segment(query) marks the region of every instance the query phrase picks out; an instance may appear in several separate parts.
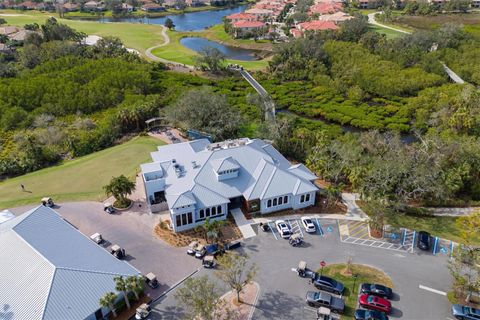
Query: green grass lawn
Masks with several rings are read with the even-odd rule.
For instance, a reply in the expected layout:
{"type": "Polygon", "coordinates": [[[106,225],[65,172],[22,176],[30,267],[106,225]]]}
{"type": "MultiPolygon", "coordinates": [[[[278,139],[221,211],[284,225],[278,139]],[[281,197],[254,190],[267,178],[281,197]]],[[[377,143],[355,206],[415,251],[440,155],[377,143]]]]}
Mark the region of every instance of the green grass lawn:
{"type": "Polygon", "coordinates": [[[133,178],[139,169],[139,165],[150,160],[150,152],[155,151],[157,146],[164,144],[161,140],[150,137],[137,137],[127,142],[83,157],[65,162],[59,165],[0,182],[0,209],[34,203],[38,203],[43,196],[51,196],[55,202],[60,201],[94,200],[100,201],[106,197],[102,187],[108,183],[112,177],[123,174],[133,178]],[[23,184],[28,192],[22,192],[20,185],[23,184]]]}
{"type": "Polygon", "coordinates": [[[404,33],[381,27],[376,25],[370,25],[371,30],[372,30],[381,34],[385,34],[388,39],[392,39],[402,37],[406,35],[404,33]]]}
{"type": "MultiPolygon", "coordinates": [[[[148,48],[163,43],[164,39],[161,35],[162,27],[158,25],[123,23],[102,23],[94,21],[80,21],[64,19],[60,19],[57,15],[54,15],[59,22],[67,25],[77,30],[90,35],[107,36],[115,36],[120,38],[126,47],[135,49],[142,53],[148,48]]],[[[9,25],[23,26],[26,24],[35,23],[42,24],[53,14],[47,13],[43,13],[36,11],[29,11],[25,13],[23,11],[5,10],[0,10],[0,14],[22,14],[19,16],[1,16],[6,20],[9,25]]]]}
{"type": "MultiPolygon", "coordinates": [[[[344,295],[343,296],[345,300],[345,312],[341,319],[353,319],[354,311],[355,311],[358,299],[358,288],[361,283],[373,283],[382,284],[391,288],[393,288],[393,284],[390,278],[380,270],[368,266],[357,264],[351,264],[351,273],[359,275],[355,281],[352,275],[346,275],[345,271],[346,269],[346,264],[332,264],[334,265],[327,266],[323,268],[323,274],[331,277],[343,283],[345,287],[344,295]],[[351,292],[353,288],[355,291],[351,292]]],[[[316,271],[320,273],[320,270],[316,271]]]]}
{"type": "MultiPolygon", "coordinates": [[[[168,45],[157,48],[152,51],[152,54],[161,58],[180,63],[188,65],[194,65],[195,63],[193,58],[196,54],[196,52],[185,47],[181,45],[180,41],[183,37],[194,36],[200,36],[203,34],[200,32],[178,32],[169,30],[168,34],[170,38],[170,42],[168,45]]],[[[263,69],[267,67],[268,61],[265,59],[254,61],[243,61],[228,59],[227,62],[232,63],[239,64],[250,70],[254,70],[263,69]]]]}

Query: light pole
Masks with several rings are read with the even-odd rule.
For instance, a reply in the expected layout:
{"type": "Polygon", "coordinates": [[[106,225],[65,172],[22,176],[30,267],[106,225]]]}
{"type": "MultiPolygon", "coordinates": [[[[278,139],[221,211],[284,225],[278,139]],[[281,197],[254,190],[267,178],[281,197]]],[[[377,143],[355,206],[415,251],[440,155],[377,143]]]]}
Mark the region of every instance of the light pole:
{"type": "Polygon", "coordinates": [[[356,281],[358,277],[358,274],[353,274],[353,278],[354,280],[352,289],[352,293],[355,293],[355,289],[356,281]]]}

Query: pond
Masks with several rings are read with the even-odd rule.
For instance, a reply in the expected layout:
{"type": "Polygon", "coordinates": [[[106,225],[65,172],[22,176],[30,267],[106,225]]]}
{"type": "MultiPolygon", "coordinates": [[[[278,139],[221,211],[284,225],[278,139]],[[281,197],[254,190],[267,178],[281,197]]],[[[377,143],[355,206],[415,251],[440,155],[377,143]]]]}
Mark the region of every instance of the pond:
{"type": "Polygon", "coordinates": [[[176,14],[159,17],[150,18],[146,17],[136,18],[131,17],[129,18],[103,18],[99,21],[106,22],[125,22],[136,23],[155,24],[164,25],[167,18],[170,18],[173,22],[177,31],[197,31],[205,29],[214,25],[223,23],[223,17],[246,10],[247,5],[242,5],[234,7],[216,10],[201,11],[195,12],[190,12],[182,14],[176,14]]]}
{"type": "Polygon", "coordinates": [[[231,59],[245,61],[249,61],[260,60],[255,54],[258,52],[255,50],[244,49],[225,45],[206,39],[198,37],[187,37],[181,39],[180,42],[183,46],[187,48],[197,52],[201,50],[206,47],[212,47],[217,49],[225,55],[227,59],[231,59]]]}

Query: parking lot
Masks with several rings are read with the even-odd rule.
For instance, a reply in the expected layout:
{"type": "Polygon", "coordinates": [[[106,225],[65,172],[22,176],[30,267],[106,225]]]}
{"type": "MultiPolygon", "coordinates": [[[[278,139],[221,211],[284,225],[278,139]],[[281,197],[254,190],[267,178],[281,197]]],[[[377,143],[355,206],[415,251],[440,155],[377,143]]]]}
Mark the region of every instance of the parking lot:
{"type": "MultiPolygon", "coordinates": [[[[328,264],[345,263],[349,257],[353,257],[353,262],[372,266],[382,270],[391,277],[394,284],[395,299],[392,303],[393,309],[390,319],[429,320],[450,319],[450,305],[444,293],[450,289],[450,276],[446,266],[446,256],[420,252],[411,253],[341,242],[337,220],[318,219],[323,232],[318,231],[314,234],[306,234],[302,229],[306,242],[300,247],[291,247],[286,240],[282,239],[276,230],[265,232],[256,228],[257,236],[244,241],[243,249],[259,267],[259,272],[255,280],[260,284],[261,290],[256,310],[253,315],[253,319],[315,319],[315,311],[305,304],[305,293],[314,288],[306,279],[300,278],[294,270],[300,260],[305,260],[311,269],[318,269],[320,260],[328,264]]],[[[182,307],[177,305],[172,292],[154,308],[153,319],[176,319],[182,313],[182,307]]],[[[211,274],[211,270],[202,270],[198,274],[211,274]]]]}

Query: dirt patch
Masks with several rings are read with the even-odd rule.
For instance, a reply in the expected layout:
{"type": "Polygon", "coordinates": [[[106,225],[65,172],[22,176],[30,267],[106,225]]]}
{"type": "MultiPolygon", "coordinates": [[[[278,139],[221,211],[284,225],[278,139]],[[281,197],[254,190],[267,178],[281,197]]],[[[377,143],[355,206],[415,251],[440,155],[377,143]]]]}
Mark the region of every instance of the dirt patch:
{"type": "MultiPolygon", "coordinates": [[[[204,237],[204,234],[202,230],[191,229],[186,231],[176,233],[169,229],[167,221],[163,221],[156,225],[154,229],[154,233],[161,239],[166,242],[170,245],[176,247],[184,247],[189,245],[193,241],[197,241],[205,245],[207,242],[204,237]]],[[[241,232],[234,222],[233,218],[229,215],[225,223],[221,228],[221,236],[218,242],[225,243],[243,238],[241,232]]]]}
{"type": "Polygon", "coordinates": [[[228,308],[236,313],[235,320],[248,320],[253,308],[255,308],[256,301],[256,297],[258,293],[258,285],[254,283],[250,283],[245,286],[240,294],[240,299],[242,302],[238,304],[236,294],[233,290],[229,292],[221,298],[225,301],[228,308]]]}

